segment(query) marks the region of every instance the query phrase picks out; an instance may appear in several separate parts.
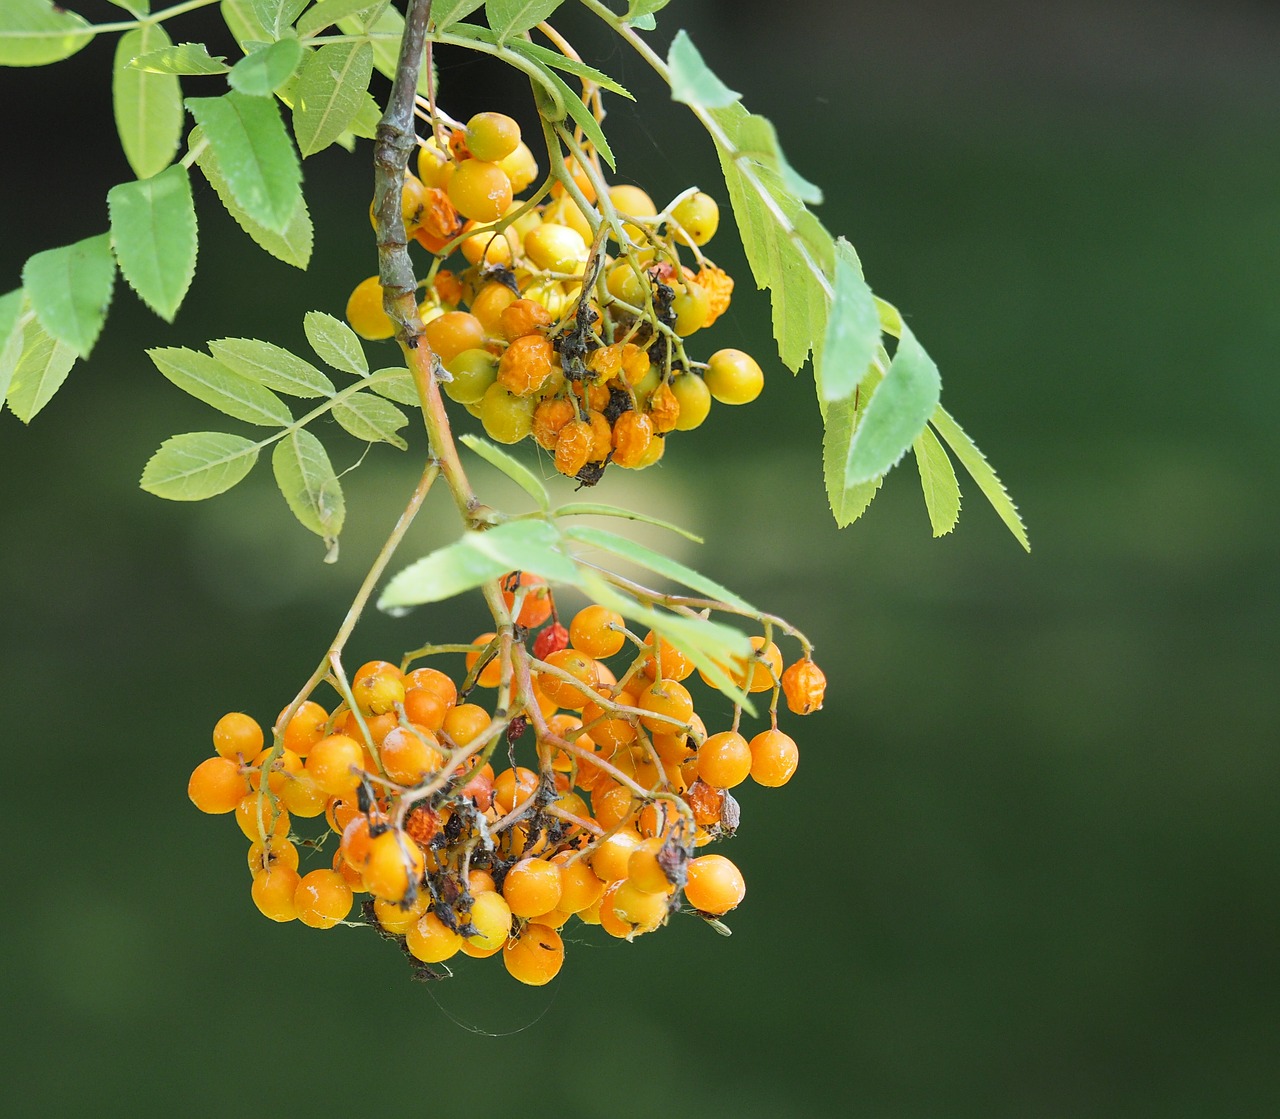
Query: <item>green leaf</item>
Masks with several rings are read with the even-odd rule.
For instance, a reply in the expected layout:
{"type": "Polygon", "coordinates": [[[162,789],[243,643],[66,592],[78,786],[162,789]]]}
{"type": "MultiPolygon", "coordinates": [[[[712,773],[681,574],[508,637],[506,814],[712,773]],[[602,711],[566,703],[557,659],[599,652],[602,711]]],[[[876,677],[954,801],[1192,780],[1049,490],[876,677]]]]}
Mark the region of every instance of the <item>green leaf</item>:
{"type": "Polygon", "coordinates": [[[94,32],[86,20],[72,12],[65,10],[48,0],[5,0],[0,7],[0,66],[40,66],[65,59],[83,48],[94,37],[94,32]]]}
{"type": "Polygon", "coordinates": [[[584,502],[564,504],[555,510],[556,518],[587,515],[603,516],[630,520],[648,524],[668,530],[698,544],[704,543],[703,538],[673,523],[638,512],[606,504],[584,502]]]}
{"type": "Polygon", "coordinates": [[[10,385],[13,373],[22,354],[24,333],[20,321],[26,302],[25,294],[20,288],[0,297],[0,409],[2,407],[10,385]]]}
{"type": "Polygon", "coordinates": [[[279,39],[307,6],[310,0],[249,0],[250,6],[258,22],[272,39],[279,39]]]}
{"type": "Polygon", "coordinates": [[[142,489],[158,497],[178,501],[202,500],[229,490],[247,475],[257,460],[260,445],[239,435],[217,432],[196,432],[177,435],[166,440],[146,464],[140,482],[142,489]]]}
{"type": "Polygon", "coordinates": [[[834,403],[826,409],[824,417],[823,456],[824,479],[830,507],[838,527],[845,528],[863,514],[879,490],[881,479],[850,485],[846,479],[846,466],[849,446],[852,440],[864,401],[861,390],[856,395],[834,403]]]}
{"type": "Polygon", "coordinates": [[[381,610],[397,610],[425,603],[440,601],[474,588],[513,570],[526,571],[557,583],[576,586],[581,585],[582,577],[577,565],[566,555],[560,535],[552,525],[543,520],[522,520],[505,523],[483,532],[468,531],[459,539],[415,561],[392,579],[377,603],[381,610]]]}
{"type": "Polygon", "coordinates": [[[107,0],[113,5],[126,11],[133,15],[138,16],[144,15],[150,13],[150,0],[107,0]]]}
{"type": "Polygon", "coordinates": [[[484,0],[436,0],[432,7],[431,18],[432,23],[437,31],[442,31],[457,21],[464,18],[482,6],[484,0]]]}
{"type": "Polygon", "coordinates": [[[927,426],[913,442],[913,448],[920,476],[922,489],[934,537],[945,535],[953,529],[958,519],[961,506],[961,496],[954,469],[945,449],[927,426]]]}
{"type": "Polygon", "coordinates": [[[881,323],[882,330],[894,338],[901,338],[903,327],[901,315],[897,308],[879,297],[873,296],[876,305],[877,313],[881,323]]]}
{"type": "Polygon", "coordinates": [[[974,443],[949,414],[940,405],[930,419],[931,424],[972,477],[1007,527],[1026,551],[1031,551],[1025,527],[1016,506],[994,470],[974,443]]]}
{"type": "Polygon", "coordinates": [[[645,31],[651,31],[655,30],[657,25],[655,16],[652,14],[643,14],[635,17],[630,23],[634,28],[645,31]]]}
{"type": "Polygon", "coordinates": [[[579,96],[558,74],[546,67],[540,67],[543,79],[557,90],[571,119],[579,126],[586,137],[612,169],[617,169],[612,151],[598,121],[579,96]]]}
{"type": "Polygon", "coordinates": [[[273,471],[278,486],[291,510],[302,525],[323,538],[331,553],[345,520],[345,503],[340,483],[323,446],[313,434],[303,428],[289,434],[277,444],[272,456],[273,471]]]}
{"type": "Polygon", "coordinates": [[[875,357],[880,343],[881,327],[873,296],[863,277],[851,245],[842,237],[836,240],[835,291],[828,318],[824,344],[815,354],[815,372],[820,400],[830,402],[850,396],[857,388],[875,357]]]}
{"type": "Polygon", "coordinates": [[[548,493],[540,480],[522,463],[490,442],[474,434],[468,433],[460,436],[459,440],[472,451],[506,475],[532,496],[544,513],[549,507],[550,501],[548,493]]]}
{"type": "Polygon", "coordinates": [[[302,155],[307,157],[329,146],[348,128],[361,108],[372,74],[373,48],[368,42],[325,45],[313,53],[302,66],[296,90],[293,121],[294,129],[302,155]]]}
{"type": "Polygon", "coordinates": [[[63,384],[77,357],[74,349],[49,335],[35,317],[26,323],[22,333],[21,350],[13,369],[6,397],[9,408],[24,423],[29,423],[43,408],[63,384]]]}
{"type": "Polygon", "coordinates": [[[396,432],[409,423],[408,417],[392,403],[368,392],[360,391],[335,400],[331,409],[334,419],[352,436],[366,442],[386,442],[402,450],[407,449],[407,443],[396,432]]]}
{"type": "MultiPolygon", "coordinates": [[[[399,49],[404,30],[404,18],[394,6],[385,6],[367,28],[364,20],[357,16],[344,17],[338,21],[339,28],[348,35],[361,35],[367,32],[377,37],[372,40],[374,67],[383,75],[393,80],[397,70],[399,49]]],[[[424,65],[419,76],[417,91],[425,97],[428,93],[428,71],[424,65]]]]}
{"type": "Polygon", "coordinates": [[[845,462],[845,481],[850,485],[871,481],[887,472],[899,460],[926,425],[937,406],[940,393],[940,377],[936,366],[910,330],[904,329],[902,338],[887,372],[867,403],[849,445],[845,462]]]}
{"type": "Polygon", "coordinates": [[[271,38],[254,13],[250,0],[222,0],[220,8],[223,19],[242,51],[249,42],[263,42],[271,38]]]}
{"type": "Polygon", "coordinates": [[[640,17],[651,16],[666,7],[670,0],[630,0],[627,12],[624,18],[629,22],[635,23],[640,17]]]}
{"type": "MultiPolygon", "coordinates": [[[[634,101],[634,96],[626,89],[605,73],[577,59],[569,58],[555,51],[521,38],[514,38],[506,44],[508,48],[546,67],[562,70],[593,82],[602,88],[634,101]]],[[[467,38],[484,38],[494,40],[492,36],[468,34],[467,38]]],[[[468,32],[484,32],[483,28],[467,28],[468,32]]]]}
{"type": "Polygon", "coordinates": [[[692,106],[709,109],[726,107],[740,100],[741,96],[722,82],[707,65],[685,30],[681,29],[676,34],[669,49],[667,61],[670,74],[671,95],[674,100],[692,106]]]}
{"type": "Polygon", "coordinates": [[[270,44],[253,51],[237,62],[230,72],[227,80],[233,89],[250,96],[269,97],[290,79],[302,61],[305,49],[296,36],[290,34],[270,44]]]}
{"type": "Polygon", "coordinates": [[[582,525],[573,525],[562,530],[566,539],[608,552],[736,608],[754,613],[754,608],[722,585],[682,563],[628,539],[606,531],[582,525]]]}
{"type": "Polygon", "coordinates": [[[304,332],[317,355],[327,364],[336,369],[363,377],[369,373],[367,360],[358,336],[344,323],[332,316],[320,311],[309,311],[304,318],[304,332]]]}
{"type": "Polygon", "coordinates": [[[651,629],[665,641],[675,646],[688,656],[725,695],[754,715],[756,710],[750,699],[732,680],[724,665],[750,655],[752,648],[746,636],[736,629],[702,617],[681,615],[642,604],[630,596],[617,590],[598,573],[588,571],[583,573],[583,589],[592,601],[614,610],[626,617],[651,629]]]}
{"type": "Polygon", "coordinates": [[[209,342],[209,348],[214,358],[236,373],[262,386],[291,396],[303,398],[330,397],[337,391],[329,378],[309,362],[278,346],[264,341],[241,338],[226,338],[209,342]]]}
{"type": "Polygon", "coordinates": [[[156,174],[171,163],[181,143],[184,113],[179,78],[172,73],[158,73],[130,66],[134,58],[173,46],[161,24],[149,23],[122,36],[115,54],[112,87],[114,115],[122,147],[131,167],[138,178],[144,179],[156,174]]]}
{"type": "Polygon", "coordinates": [[[171,347],[150,349],[147,353],[161,373],[179,388],[222,412],[250,423],[266,426],[287,426],[293,422],[292,414],[282,400],[272,392],[235,372],[209,356],[186,348],[171,347]]]}
{"type": "Polygon", "coordinates": [[[238,207],[259,224],[282,235],[294,219],[301,192],[301,170],[297,156],[289,139],[274,100],[249,96],[233,91],[216,98],[189,98],[186,103],[216,155],[219,168],[238,207]]]}
{"type": "Polygon", "coordinates": [[[311,36],[328,26],[335,24],[341,19],[369,9],[373,6],[370,0],[321,0],[298,20],[296,27],[298,35],[304,38],[311,36]]]}
{"type": "Polygon", "coordinates": [[[72,244],[33,255],[23,268],[23,285],[33,308],[48,333],[72,348],[82,357],[88,356],[104,324],[115,279],[115,262],[110,249],[110,234],[102,234],[72,244]]]}
{"type": "Polygon", "coordinates": [[[485,0],[486,17],[490,27],[501,41],[530,29],[550,16],[564,0],[485,0]]]}
{"type": "Polygon", "coordinates": [[[148,179],[118,185],[110,190],[107,197],[111,226],[111,240],[122,275],[140,298],[166,321],[172,321],[194,277],[198,245],[196,216],[187,169],[177,164],[148,179]]]}
{"type": "Polygon", "coordinates": [[[209,145],[202,146],[204,133],[197,127],[192,133],[188,143],[193,150],[200,150],[196,162],[214,189],[227,212],[254,241],[269,254],[295,267],[305,270],[309,263],[313,242],[313,228],[305,200],[300,191],[296,199],[294,211],[283,233],[273,231],[254,219],[237,204],[216,154],[209,145]]]}
{"type": "Polygon", "coordinates": [[[156,74],[199,76],[208,76],[228,73],[230,69],[223,56],[211,56],[204,43],[184,43],[165,47],[134,57],[128,64],[130,68],[156,74]]]}
{"type": "Polygon", "coordinates": [[[419,395],[412,375],[402,367],[388,367],[376,371],[370,375],[370,389],[391,400],[412,407],[420,407],[419,395]]]}

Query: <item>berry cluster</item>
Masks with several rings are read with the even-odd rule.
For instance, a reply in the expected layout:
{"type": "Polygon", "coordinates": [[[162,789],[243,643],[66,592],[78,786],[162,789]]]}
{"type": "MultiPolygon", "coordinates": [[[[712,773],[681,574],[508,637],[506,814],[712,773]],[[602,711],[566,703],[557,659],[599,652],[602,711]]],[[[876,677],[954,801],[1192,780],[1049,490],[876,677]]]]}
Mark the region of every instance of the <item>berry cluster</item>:
{"type": "Polygon", "coordinates": [[[626,940],[659,928],[683,904],[711,920],[736,907],[746,892],[741,872],[723,855],[694,852],[736,830],[740,811],[731,790],[750,778],[771,788],[788,782],[798,763],[797,746],[776,724],[780,696],[792,712],[804,715],[821,707],[826,679],[807,653],[788,667],[767,632],[753,639],[754,655],[729,669],[742,691],[772,694],[770,726],[749,738],[739,730],[740,707],[729,728],[709,735],[686,683],[695,667],[682,652],[651,633],[640,639],[613,610],[594,603],[576,612],[567,629],[558,622],[550,589],[537,578],[512,573],[502,583],[515,626],[501,635],[483,634],[469,645],[425,647],[406,656],[403,668],[384,661],[367,662],[340,691],[348,698],[329,711],[309,698],[282,711],[269,748],[259,723],[243,713],[224,714],[212,732],[216,754],[195,767],[187,792],[201,812],[233,814],[248,841],[253,901],[267,917],[326,929],[349,919],[357,893],[368,893],[363,915],[423,965],[441,964],[459,951],[474,958],[501,954],[508,972],[523,983],[545,984],[560,970],[564,951],[560,930],[572,915],[626,940]],[[434,667],[407,667],[427,655],[464,652],[467,673],[461,683],[434,667]],[[294,832],[298,819],[324,816],[331,832],[302,840],[294,832]],[[339,837],[336,851],[304,874],[299,854],[320,855],[331,833],[339,837]],[[494,711],[470,700],[476,689],[498,689],[494,711]]]}
{"type": "MultiPolygon", "coordinates": [[[[514,199],[537,179],[538,166],[514,119],[488,111],[453,129],[445,145],[429,139],[419,146],[418,176],[406,176],[401,206],[409,236],[433,254],[421,311],[427,339],[449,377],[443,391],[481,420],[488,436],[501,443],[517,443],[530,435],[553,456],[558,472],[593,485],[609,462],[639,470],[661,459],[669,433],[695,429],[708,417],[712,401],[746,404],[763,390],[763,372],[753,358],[737,349],[721,349],[699,364],[686,355],[684,338],[714,322],[729,306],[734,281],[700,251],[719,226],[716,200],[697,190],[686,191],[660,213],[646,191],[629,184],[606,186],[591,152],[573,164],[573,189],[549,181],[527,202],[514,199]],[[463,259],[453,270],[441,267],[456,251],[463,259]],[[696,269],[682,262],[681,253],[689,254],[696,269]]],[[[390,338],[395,328],[384,310],[378,277],[368,277],[350,295],[346,316],[357,333],[370,340],[390,338]]]]}

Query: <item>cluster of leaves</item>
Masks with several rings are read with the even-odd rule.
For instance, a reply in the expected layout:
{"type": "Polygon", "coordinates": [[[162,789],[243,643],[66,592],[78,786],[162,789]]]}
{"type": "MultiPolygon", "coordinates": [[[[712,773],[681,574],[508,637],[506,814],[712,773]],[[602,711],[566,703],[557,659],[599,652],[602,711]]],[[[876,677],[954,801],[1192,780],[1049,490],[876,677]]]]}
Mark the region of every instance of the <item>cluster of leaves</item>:
{"type": "MultiPolygon", "coordinates": [[[[197,43],[174,43],[163,24],[204,3],[194,0],[151,14],[149,0],[112,0],[135,18],[97,26],[47,0],[7,0],[0,11],[0,65],[40,65],[68,57],[102,32],[123,31],[114,58],[113,96],[121,143],[137,178],[109,191],[110,231],[37,254],[25,264],[21,289],[0,297],[0,394],[23,422],[33,418],[63,384],[76,358],[88,356],[105,322],[117,268],[141,299],[166,320],[174,317],[195,273],[198,231],[188,173],[198,165],[232,216],[264,250],[302,269],[309,263],[312,236],[298,157],[374,135],[380,114],[368,88],[374,72],[394,75],[405,18],[388,0],[220,0],[220,12],[244,56],[232,64],[197,43]],[[226,80],[227,91],[183,100],[182,81],[226,80]],[[183,158],[177,160],[188,111],[194,122],[183,158]],[[291,114],[292,141],[280,107],[291,114]]],[[[824,424],[824,476],[836,523],[847,526],[867,508],[887,472],[912,449],[935,536],[950,531],[959,515],[960,491],[948,446],[1022,545],[1028,540],[1013,502],[977,447],[941,405],[938,368],[894,307],[872,294],[852,245],[830,234],[810,210],[822,194],[789,165],[770,121],[754,113],[712,72],[684,31],[677,33],[664,60],[636,32],[653,28],[667,0],[632,0],[622,15],[597,0],[580,0],[637,50],[706,127],[716,147],[742,242],[758,286],[770,290],[780,359],[795,372],[811,359],[824,424]]],[[[281,430],[263,443],[210,433],[174,437],[148,466],[143,485],[161,496],[193,499],[218,493],[247,473],[262,446],[276,441],[276,475],[300,520],[329,539],[341,528],[341,492],[323,450],[302,425],[326,410],[356,436],[395,443],[404,415],[363,388],[390,395],[388,370],[370,375],[358,343],[343,369],[367,380],[340,393],[313,367],[302,379],[236,352],[226,340],[211,344],[213,357],[182,351],[155,351],[152,358],[170,380],[231,415],[281,430]],[[274,391],[325,398],[321,407],[296,422],[274,391]]],[[[427,37],[436,42],[488,53],[525,72],[534,84],[539,110],[551,124],[577,127],[611,167],[615,159],[596,117],[559,71],[629,97],[607,74],[532,41],[530,31],[561,7],[560,0],[436,0],[427,37]],[[482,8],[487,25],[462,20],[482,8]]]]}

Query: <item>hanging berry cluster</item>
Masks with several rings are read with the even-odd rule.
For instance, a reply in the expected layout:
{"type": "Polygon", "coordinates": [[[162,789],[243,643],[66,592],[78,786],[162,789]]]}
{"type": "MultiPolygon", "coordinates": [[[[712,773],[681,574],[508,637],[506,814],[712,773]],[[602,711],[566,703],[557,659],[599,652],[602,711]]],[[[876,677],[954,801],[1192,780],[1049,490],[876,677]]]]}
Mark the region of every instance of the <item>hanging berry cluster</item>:
{"type": "MultiPolygon", "coordinates": [[[[429,138],[418,147],[417,177],[406,175],[401,208],[408,235],[433,254],[420,310],[428,342],[444,367],[444,393],[479,418],[490,438],[514,444],[530,436],[553,456],[557,471],[591,486],[609,463],[640,470],[661,459],[668,434],[701,426],[713,401],[747,404],[763,389],[763,371],[753,358],[738,349],[720,349],[700,364],[685,351],[685,338],[714,322],[729,306],[734,281],[701,252],[719,225],[716,200],[698,190],[685,191],[660,213],[646,191],[628,184],[606,186],[592,151],[581,146],[571,165],[573,188],[549,180],[526,202],[515,198],[538,179],[538,165],[513,118],[487,111],[452,129],[445,144],[429,138]],[[457,253],[463,260],[452,269],[441,266],[457,253]]],[[[347,318],[357,333],[372,341],[393,335],[378,276],[358,283],[347,303],[347,318]]]]}
{"type": "Polygon", "coordinates": [[[508,973],[525,984],[545,984],[559,972],[565,949],[559,930],[573,917],[625,940],[657,929],[684,906],[713,921],[741,903],[746,887],[737,866],[721,854],[696,852],[737,830],[740,810],[732,791],[749,778],[769,788],[786,784],[798,766],[797,743],[776,725],[779,699],[801,716],[821,708],[825,681],[800,634],[801,656],[786,667],[767,620],[750,657],[731,666],[730,675],[742,692],[769,694],[768,726],[749,737],[741,728],[742,708],[735,705],[730,726],[709,734],[687,685],[695,666],[679,650],[651,634],[631,633],[618,613],[594,603],[576,612],[567,629],[557,621],[551,589],[535,577],[513,573],[501,583],[516,626],[505,659],[501,638],[486,632],[467,645],[428,646],[409,653],[400,666],[378,660],[361,665],[331,711],[310,698],[281,712],[268,747],[260,723],[237,711],[223,716],[212,732],[216,754],[197,765],[187,791],[201,812],[233,814],[248,841],[253,903],[269,918],[327,928],[350,921],[356,894],[368,893],[362,915],[423,965],[439,965],[459,952],[476,958],[501,954],[508,973]],[[416,661],[461,652],[466,661],[462,680],[416,661]],[[507,710],[474,702],[476,688],[513,697],[507,710]],[[330,832],[302,838],[298,821],[324,816],[330,832]],[[319,865],[303,870],[302,853],[319,865]]]}

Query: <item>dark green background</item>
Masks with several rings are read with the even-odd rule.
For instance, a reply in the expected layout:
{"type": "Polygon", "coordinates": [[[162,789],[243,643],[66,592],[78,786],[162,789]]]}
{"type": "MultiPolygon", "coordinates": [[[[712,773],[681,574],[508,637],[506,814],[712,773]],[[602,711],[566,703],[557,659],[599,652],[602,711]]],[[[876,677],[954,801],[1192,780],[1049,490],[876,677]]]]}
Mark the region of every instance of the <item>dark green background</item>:
{"type": "MultiPolygon", "coordinates": [[[[363,162],[330,152],[307,165],[309,195],[319,230],[314,268],[305,277],[259,254],[201,189],[201,270],[175,327],[148,316],[122,283],[100,348],[30,428],[0,416],[0,611],[8,849],[0,1062],[6,1114],[697,1116],[1253,1117],[1277,1115],[1277,554],[1275,422],[1280,341],[1280,18],[1257,4],[675,3],[662,24],[688,23],[712,66],[776,123],[794,164],[828,191],[822,220],[857,244],[873,287],[900,305],[944,372],[944,400],[996,463],[1027,516],[1035,551],[1025,557],[970,485],[958,531],[932,542],[909,459],[861,523],[837,533],[824,508],[811,382],[769,363],[765,397],[676,440],[659,470],[607,479],[600,496],[662,512],[707,534],[696,564],[811,633],[832,685],[822,714],[787,724],[802,744],[801,770],[785,790],[745,789],[743,833],[729,848],[750,884],[728,941],[688,918],[631,946],[579,931],[551,988],[522,989],[496,965],[463,960],[455,979],[429,990],[369,931],[271,926],[254,911],[235,825],[194,812],[183,788],[223,710],[273,717],[321,655],[365,566],[412,484],[413,466],[383,448],[351,477],[342,563],[323,567],[319,542],[290,521],[263,466],[235,492],[199,506],[166,505],[135,488],[143,462],[165,436],[218,423],[156,375],[141,349],[238,333],[300,347],[303,311],[339,311],[353,282],[374,271],[363,162]]],[[[50,70],[0,72],[10,122],[0,138],[0,290],[14,287],[27,254],[105,229],[104,188],[125,177],[104,97],[108,42],[50,70]]],[[[639,63],[574,17],[582,45],[641,95],[641,109],[609,102],[621,174],[663,199],[694,182],[724,196],[707,140],[639,63]]],[[[399,621],[371,617],[351,645],[358,659],[483,629],[481,605],[465,601],[399,621]]],[[[443,89],[453,112],[527,107],[527,91],[475,62],[444,57],[443,89]]],[[[712,247],[740,278],[733,310],[705,343],[769,352],[766,312],[725,233],[712,247]]],[[[405,556],[453,533],[450,509],[433,501],[405,556]]]]}

